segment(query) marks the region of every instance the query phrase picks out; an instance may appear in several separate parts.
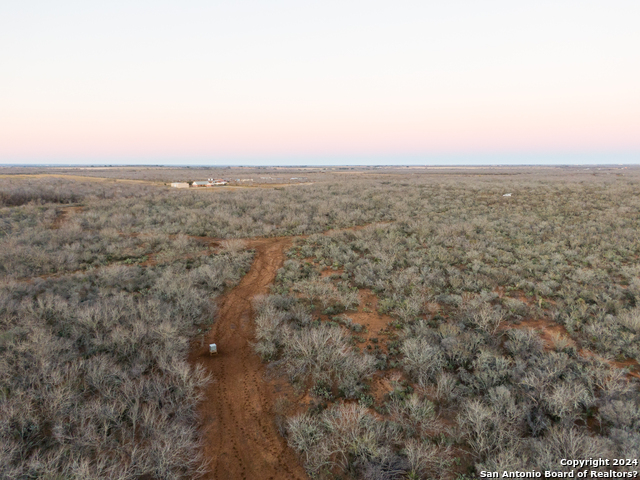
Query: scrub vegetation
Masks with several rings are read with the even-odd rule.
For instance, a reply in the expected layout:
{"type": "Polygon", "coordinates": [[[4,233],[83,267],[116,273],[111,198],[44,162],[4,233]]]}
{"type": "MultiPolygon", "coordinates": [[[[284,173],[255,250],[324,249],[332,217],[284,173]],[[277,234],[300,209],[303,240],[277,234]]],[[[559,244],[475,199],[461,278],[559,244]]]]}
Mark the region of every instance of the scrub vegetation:
{"type": "Polygon", "coordinates": [[[113,479],[156,478],[192,478],[207,467],[200,455],[195,406],[201,399],[200,389],[210,380],[204,370],[191,367],[186,361],[190,339],[209,327],[215,316],[214,300],[226,283],[234,284],[251,263],[251,253],[244,252],[214,255],[191,262],[177,261],[169,265],[148,267],[116,265],[84,273],[26,283],[7,282],[0,289],[0,478],[109,478],[113,479]]]}
{"type": "Polygon", "coordinates": [[[560,458],[636,458],[640,448],[640,402],[637,367],[640,356],[640,297],[637,184],[550,184],[536,186],[516,185],[517,195],[506,199],[471,184],[456,188],[412,185],[399,203],[421,198],[421,215],[359,230],[316,235],[298,241],[278,275],[273,296],[262,299],[258,306],[256,351],[267,360],[277,360],[288,377],[312,398],[307,411],[288,418],[286,432],[289,444],[299,452],[311,476],[328,477],[345,474],[367,478],[437,478],[454,474],[478,475],[480,471],[561,470],[560,458]],[[376,298],[375,310],[358,304],[359,292],[372,292],[376,298]]]}
{"type": "MultiPolygon", "coordinates": [[[[273,372],[282,373],[295,388],[297,402],[277,404],[273,420],[312,478],[396,479],[475,478],[482,470],[563,470],[559,458],[636,458],[640,447],[639,361],[640,357],[640,225],[639,170],[561,170],[559,177],[534,168],[436,172],[366,171],[354,174],[304,172],[312,184],[273,189],[182,191],[152,184],[49,177],[7,176],[0,178],[0,432],[0,478],[195,478],[208,473],[207,459],[202,458],[197,405],[209,380],[208,372],[186,361],[190,347],[200,344],[216,317],[216,297],[239,282],[252,263],[251,237],[296,236],[269,294],[254,299],[255,351],[273,372]]],[[[169,179],[166,170],[110,171],[104,177],[169,179]]]]}

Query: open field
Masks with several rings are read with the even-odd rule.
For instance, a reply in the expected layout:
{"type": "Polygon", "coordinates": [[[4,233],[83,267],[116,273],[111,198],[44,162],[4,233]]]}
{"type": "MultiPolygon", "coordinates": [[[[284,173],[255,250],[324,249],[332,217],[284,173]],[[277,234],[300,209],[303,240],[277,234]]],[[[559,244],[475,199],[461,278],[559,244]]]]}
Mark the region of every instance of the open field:
{"type": "Polygon", "coordinates": [[[90,176],[66,174],[48,173],[35,173],[33,174],[16,174],[10,175],[6,174],[0,175],[0,178],[9,179],[39,179],[56,178],[79,181],[94,181],[103,182],[116,181],[136,183],[161,184],[158,182],[154,182],[146,180],[140,180],[124,178],[111,178],[95,176],[90,176]]]}
{"type": "MultiPolygon", "coordinates": [[[[75,181],[90,182],[110,182],[114,183],[119,182],[138,184],[142,184],[169,187],[168,182],[125,178],[91,176],[86,176],[74,174],[40,173],[32,174],[0,174],[0,179],[14,180],[45,179],[63,179],[75,181]]],[[[229,185],[204,188],[194,188],[193,191],[210,192],[238,189],[255,188],[281,188],[299,185],[310,185],[314,183],[310,182],[277,183],[257,180],[255,183],[245,184],[235,182],[229,185]]]]}
{"type": "MultiPolygon", "coordinates": [[[[480,471],[564,470],[560,458],[638,458],[640,450],[640,236],[640,169],[612,167],[460,168],[230,169],[234,176],[307,177],[307,182],[258,188],[216,189],[217,195],[167,188],[164,183],[197,170],[139,167],[123,169],[1,169],[0,185],[0,478],[193,478],[228,479],[350,478],[359,479],[476,478],[480,471]],[[209,341],[219,344],[217,357],[206,353],[209,341]]],[[[197,176],[223,176],[220,169],[199,169],[197,176]]],[[[639,466],[614,467],[614,471],[637,471],[639,466]]]]}

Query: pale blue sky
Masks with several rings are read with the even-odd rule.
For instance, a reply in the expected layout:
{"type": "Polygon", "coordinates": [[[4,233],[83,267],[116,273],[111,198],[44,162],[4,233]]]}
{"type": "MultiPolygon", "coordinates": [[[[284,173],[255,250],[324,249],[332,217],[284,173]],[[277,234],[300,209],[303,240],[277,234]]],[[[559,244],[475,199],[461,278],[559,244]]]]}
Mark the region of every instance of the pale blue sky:
{"type": "Polygon", "coordinates": [[[257,163],[391,163],[460,162],[459,158],[493,158],[522,163],[523,158],[609,159],[613,162],[640,161],[640,1],[562,1],[340,1],[226,1],[125,1],[97,2],[61,0],[54,2],[24,0],[0,3],[0,163],[178,162],[231,163],[238,161],[257,163]]]}

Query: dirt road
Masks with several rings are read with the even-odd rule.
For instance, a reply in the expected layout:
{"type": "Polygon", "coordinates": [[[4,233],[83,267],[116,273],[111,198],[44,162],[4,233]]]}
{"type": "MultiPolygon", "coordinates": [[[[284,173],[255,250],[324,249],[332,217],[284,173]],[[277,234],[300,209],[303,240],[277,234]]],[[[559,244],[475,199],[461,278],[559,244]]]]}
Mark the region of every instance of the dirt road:
{"type": "Polygon", "coordinates": [[[277,271],[284,262],[284,252],[291,242],[291,237],[248,240],[249,247],[257,250],[251,268],[238,285],[220,298],[218,316],[203,348],[192,349],[191,362],[203,365],[213,378],[199,409],[202,420],[205,458],[210,461],[210,474],[205,478],[218,480],[237,479],[248,480],[259,479],[272,480],[307,479],[306,475],[293,452],[279,433],[274,423],[273,406],[277,396],[271,384],[264,380],[265,366],[254,352],[251,345],[254,338],[254,326],[252,316],[252,299],[257,295],[267,293],[269,285],[274,281],[277,271]],[[219,354],[213,357],[208,355],[208,343],[219,344],[219,354]]]}

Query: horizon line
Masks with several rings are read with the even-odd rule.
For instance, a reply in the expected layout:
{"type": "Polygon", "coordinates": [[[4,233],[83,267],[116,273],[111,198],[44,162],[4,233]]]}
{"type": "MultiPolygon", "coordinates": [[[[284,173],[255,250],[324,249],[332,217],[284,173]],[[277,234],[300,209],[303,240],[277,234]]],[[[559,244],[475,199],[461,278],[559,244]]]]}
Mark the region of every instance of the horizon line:
{"type": "Polygon", "coordinates": [[[453,167],[460,168],[471,167],[475,168],[482,167],[520,168],[525,167],[580,167],[599,168],[628,166],[639,167],[640,161],[631,163],[524,163],[502,164],[498,163],[476,164],[351,164],[257,164],[191,164],[187,165],[167,163],[149,164],[130,163],[114,164],[98,163],[76,164],[53,163],[33,164],[6,164],[0,163],[0,168],[110,168],[137,167],[156,168],[161,167],[184,168],[285,168],[316,168],[320,169],[335,168],[446,168],[453,167]]]}

